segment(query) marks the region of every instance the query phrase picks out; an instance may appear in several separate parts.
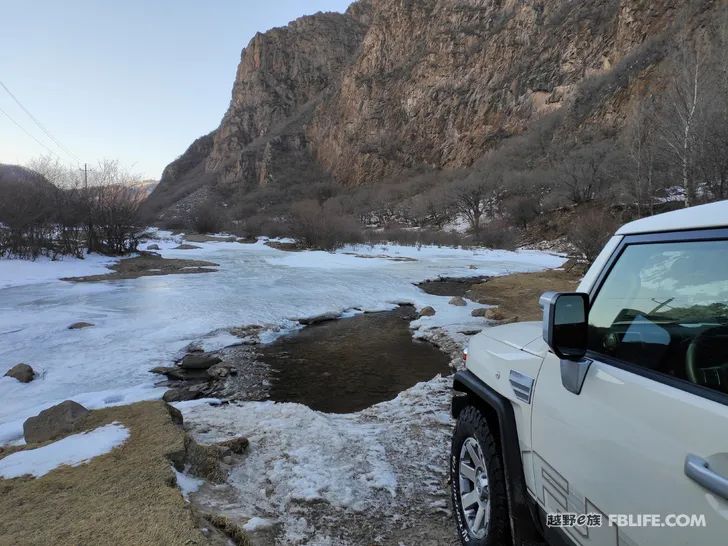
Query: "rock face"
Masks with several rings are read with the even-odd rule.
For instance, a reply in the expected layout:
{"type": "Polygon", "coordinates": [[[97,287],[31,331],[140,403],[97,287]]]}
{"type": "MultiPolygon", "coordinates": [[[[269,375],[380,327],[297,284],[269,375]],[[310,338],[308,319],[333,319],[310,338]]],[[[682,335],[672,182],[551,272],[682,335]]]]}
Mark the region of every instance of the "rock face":
{"type": "Polygon", "coordinates": [[[23,363],[19,363],[9,370],[4,374],[7,377],[11,377],[23,383],[28,383],[34,379],[35,375],[33,368],[29,365],[23,363]]]}
{"type": "Polygon", "coordinates": [[[217,129],[193,142],[187,151],[165,169],[160,183],[145,206],[161,215],[186,211],[215,192],[244,194],[267,185],[335,181],[349,186],[377,182],[421,168],[467,168],[499,142],[526,131],[536,119],[578,102],[579,116],[606,128],[620,125],[662,58],[645,54],[654,40],[675,41],[698,26],[717,2],[686,3],[675,0],[582,0],[364,0],[355,3],[343,14],[319,13],[255,36],[241,54],[228,109],[217,129]],[[633,71],[609,92],[578,97],[577,86],[587,79],[626,69],[633,71]]]}
{"type": "Polygon", "coordinates": [[[69,400],[43,411],[37,416],[27,419],[24,423],[23,428],[25,441],[28,443],[36,443],[48,441],[63,435],[77,431],[82,424],[89,412],[85,407],[73,401],[69,400]]]}

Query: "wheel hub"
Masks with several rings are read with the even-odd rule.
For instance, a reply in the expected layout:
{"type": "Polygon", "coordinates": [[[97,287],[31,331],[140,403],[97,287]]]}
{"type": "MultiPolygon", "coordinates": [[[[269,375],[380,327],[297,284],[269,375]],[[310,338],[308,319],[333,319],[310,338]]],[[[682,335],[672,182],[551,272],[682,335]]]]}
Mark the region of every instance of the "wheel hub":
{"type": "Polygon", "coordinates": [[[459,463],[460,504],[465,517],[465,522],[470,533],[476,538],[480,539],[486,535],[490,516],[489,480],[483,452],[477,438],[471,437],[466,439],[461,448],[459,463]]]}

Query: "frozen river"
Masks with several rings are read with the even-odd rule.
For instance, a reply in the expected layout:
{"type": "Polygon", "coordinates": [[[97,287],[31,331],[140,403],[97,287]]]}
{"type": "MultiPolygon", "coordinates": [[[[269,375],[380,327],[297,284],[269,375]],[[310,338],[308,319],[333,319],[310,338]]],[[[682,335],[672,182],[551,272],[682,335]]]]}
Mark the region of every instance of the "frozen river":
{"type": "Polygon", "coordinates": [[[206,349],[216,349],[236,341],[225,329],[248,324],[270,325],[284,331],[298,327],[295,319],[330,312],[350,314],[358,311],[390,309],[404,301],[419,307],[430,305],[439,310],[436,316],[420,320],[422,328],[437,326],[460,327],[481,320],[469,317],[472,303],[462,309],[447,305],[447,297],[427,295],[411,283],[439,276],[499,275],[517,271],[531,271],[561,265],[563,258],[533,251],[516,252],[385,245],[346,248],[336,253],[279,251],[260,242],[251,244],[221,242],[197,243],[203,248],[192,250],[173,250],[179,241],[171,239],[157,241],[164,257],[210,260],[221,265],[216,273],[162,276],[94,283],[71,283],[53,279],[58,276],[98,273],[108,261],[95,258],[79,261],[25,263],[0,259],[0,375],[20,361],[31,365],[40,376],[28,385],[0,376],[0,445],[21,439],[23,420],[51,405],[70,398],[92,408],[160,397],[164,390],[153,386],[158,377],[147,371],[154,366],[168,365],[189,342],[201,342],[206,349]],[[66,327],[77,321],[93,322],[94,327],[72,331],[66,327]]]}

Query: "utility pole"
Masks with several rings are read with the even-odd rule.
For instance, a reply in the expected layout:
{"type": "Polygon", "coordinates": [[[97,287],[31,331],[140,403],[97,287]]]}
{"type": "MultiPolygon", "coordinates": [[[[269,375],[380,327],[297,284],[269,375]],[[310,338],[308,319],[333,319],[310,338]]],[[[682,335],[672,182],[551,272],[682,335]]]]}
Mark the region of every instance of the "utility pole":
{"type": "Polygon", "coordinates": [[[84,163],[83,169],[78,169],[84,172],[84,187],[83,198],[86,206],[86,210],[87,246],[87,253],[91,253],[95,248],[94,225],[91,216],[91,200],[88,191],[88,170],[87,163],[84,163]]]}
{"type": "Polygon", "coordinates": [[[87,173],[88,175],[87,163],[84,163],[84,168],[82,169],[84,173],[84,190],[87,190],[88,188],[88,182],[87,173]]]}

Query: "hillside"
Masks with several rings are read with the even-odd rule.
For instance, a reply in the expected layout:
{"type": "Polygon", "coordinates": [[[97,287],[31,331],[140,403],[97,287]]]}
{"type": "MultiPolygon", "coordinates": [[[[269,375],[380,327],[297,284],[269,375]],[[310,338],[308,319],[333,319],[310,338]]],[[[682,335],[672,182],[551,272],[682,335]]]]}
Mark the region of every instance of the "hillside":
{"type": "Polygon", "coordinates": [[[51,191],[53,188],[52,184],[41,174],[26,167],[10,164],[0,164],[0,191],[5,191],[16,184],[33,185],[39,187],[44,187],[51,191]]]}
{"type": "MultiPolygon", "coordinates": [[[[639,0],[576,1],[517,0],[364,0],[355,3],[343,14],[319,13],[255,36],[242,52],[227,113],[216,130],[196,140],[180,157],[168,165],[146,205],[147,213],[163,219],[185,217],[202,202],[224,203],[238,222],[264,211],[285,215],[285,203],[312,198],[322,202],[334,194],[356,195],[357,206],[342,205],[348,214],[361,214],[362,198],[371,212],[379,208],[376,199],[356,188],[398,186],[413,180],[409,187],[386,197],[388,206],[493,170],[493,160],[511,172],[529,167],[528,176],[507,177],[506,189],[525,184],[530,194],[551,192],[554,179],[569,179],[569,163],[587,164],[578,153],[616,166],[630,161],[626,150],[618,161],[605,159],[617,148],[643,104],[658,102],[689,52],[708,57],[716,48],[716,29],[725,28],[726,4],[717,1],[639,0]],[[493,159],[494,150],[508,159],[493,159]]],[[[600,185],[610,185],[624,173],[611,172],[600,185]]],[[[562,195],[556,202],[540,201],[538,207],[565,204],[562,195]]],[[[662,186],[669,186],[671,174],[662,173],[662,186]]],[[[584,201],[598,196],[589,189],[584,201]]]]}

